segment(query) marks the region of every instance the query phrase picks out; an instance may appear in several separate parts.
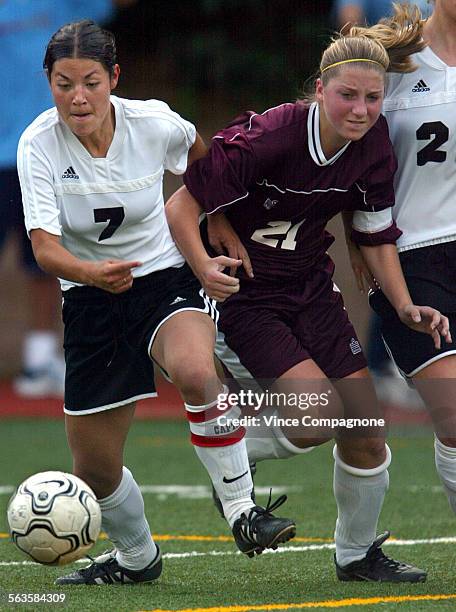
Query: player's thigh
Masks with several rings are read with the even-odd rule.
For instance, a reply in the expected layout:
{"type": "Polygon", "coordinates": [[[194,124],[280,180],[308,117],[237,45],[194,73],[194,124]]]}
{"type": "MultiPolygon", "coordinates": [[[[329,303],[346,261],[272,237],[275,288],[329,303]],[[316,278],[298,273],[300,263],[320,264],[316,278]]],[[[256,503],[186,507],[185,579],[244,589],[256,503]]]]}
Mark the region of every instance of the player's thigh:
{"type": "Polygon", "coordinates": [[[167,374],[179,390],[187,403],[208,403],[220,390],[214,362],[215,325],[211,317],[202,312],[186,310],[176,313],[165,321],[160,327],[156,335],[151,348],[151,355],[154,360],[167,374]]]}
{"type": "Polygon", "coordinates": [[[248,384],[248,380],[256,380],[260,386],[270,387],[273,382],[300,363],[310,358],[309,354],[301,340],[292,331],[290,325],[279,307],[252,307],[247,299],[237,295],[230,298],[227,304],[222,306],[219,328],[220,332],[217,337],[216,352],[217,356],[235,378],[248,384]]]}
{"type": "Polygon", "coordinates": [[[456,354],[447,354],[432,362],[418,372],[413,378],[414,385],[423,399],[432,419],[436,434],[443,443],[451,447],[456,447],[456,354]]]}
{"type": "Polygon", "coordinates": [[[328,282],[321,285],[317,298],[308,304],[303,304],[292,331],[304,341],[311,357],[318,365],[328,378],[337,380],[342,379],[366,367],[366,361],[354,328],[348,316],[341,293],[332,281],[328,282]]]}
{"type": "Polygon", "coordinates": [[[297,364],[285,372],[275,380],[271,388],[270,400],[275,402],[275,407],[280,418],[284,419],[281,428],[286,437],[299,447],[306,447],[319,445],[333,438],[335,433],[332,423],[333,419],[339,418],[343,413],[341,402],[337,391],[321,369],[313,360],[309,358],[297,364]]]}

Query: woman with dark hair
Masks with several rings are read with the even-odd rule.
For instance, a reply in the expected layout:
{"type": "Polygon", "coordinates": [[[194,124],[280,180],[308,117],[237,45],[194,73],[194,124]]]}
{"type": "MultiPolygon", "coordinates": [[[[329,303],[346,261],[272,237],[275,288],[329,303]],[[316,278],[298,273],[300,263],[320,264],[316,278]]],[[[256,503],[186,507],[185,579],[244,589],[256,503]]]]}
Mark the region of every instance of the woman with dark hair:
{"type": "MultiPolygon", "coordinates": [[[[194,446],[222,501],[224,513],[240,550],[250,556],[294,537],[294,521],[274,517],[270,511],[284,499],[265,509],[255,505],[250,496],[252,487],[242,427],[234,427],[227,433],[216,426],[217,397],[224,389],[215,372],[213,356],[217,312],[214,301],[206,295],[172,241],[164,211],[162,180],[165,169],[179,175],[206,150],[193,125],[181,118],[163,102],[120,99],[110,94],[120,78],[114,36],[93,22],[85,20],[63,26],[50,40],[43,62],[56,106],[40,115],[23,133],[18,147],[18,166],[27,228],[38,264],[47,272],[59,277],[62,289],[66,372],[64,409],[67,435],[74,462],[74,472],[95,490],[102,512],[102,524],[116,548],[87,567],[57,580],[57,584],[104,584],[152,581],[161,574],[161,555],[151,536],[139,487],[123,463],[123,449],[137,400],[155,395],[153,361],[170,376],[184,400],[194,446]]],[[[214,271],[238,263],[226,256],[213,260],[214,271]]],[[[238,280],[226,278],[230,293],[238,291],[238,280]]],[[[226,407],[227,419],[239,415],[237,406],[226,407]]]]}
{"type": "MultiPolygon", "coordinates": [[[[357,36],[339,36],[323,53],[313,101],[283,104],[259,114],[250,111],[216,134],[209,153],[186,170],[183,187],[168,200],[167,214],[173,236],[207,293],[222,302],[220,325],[226,345],[217,353],[235,379],[254,379],[261,387],[272,388],[277,397],[313,393],[316,402],[306,408],[306,421],[275,421],[274,406],[269,406],[261,424],[250,427],[247,441],[250,461],[292,456],[334,437],[334,488],[338,511],[335,535],[337,576],[341,580],[420,582],[426,579],[425,571],[387,558],[379,548],[389,534],[375,538],[377,523],[388,484],[388,470],[391,458],[381,425],[354,429],[340,427],[313,430],[305,423],[327,421],[338,407],[317,401],[328,390],[343,402],[342,417],[381,417],[359,342],[345,310],[341,294],[332,281],[334,265],[326,251],[334,239],[324,230],[329,218],[346,209],[354,211],[353,235],[403,324],[432,336],[436,346],[440,346],[440,334],[449,341],[448,319],[432,308],[413,305],[400,269],[395,243],[400,234],[390,212],[394,201],[393,180],[396,164],[385,120],[381,115],[386,70],[413,71],[410,54],[422,48],[420,12],[398,6],[394,18],[357,36]],[[202,210],[208,214],[209,240],[218,249],[228,245],[230,257],[251,260],[254,275],[240,272],[240,291],[232,296],[224,279],[213,274],[212,260],[201,241],[198,222],[202,210]]],[[[280,415],[297,414],[292,405],[283,407],[280,415]]]]}

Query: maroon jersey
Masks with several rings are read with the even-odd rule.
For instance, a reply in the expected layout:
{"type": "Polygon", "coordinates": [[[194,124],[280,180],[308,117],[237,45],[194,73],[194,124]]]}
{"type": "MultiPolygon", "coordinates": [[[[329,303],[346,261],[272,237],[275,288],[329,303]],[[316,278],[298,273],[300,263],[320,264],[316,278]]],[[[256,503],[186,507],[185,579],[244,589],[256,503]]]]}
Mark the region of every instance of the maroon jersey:
{"type": "Polygon", "coordinates": [[[319,109],[317,104],[289,103],[268,110],[261,115],[250,111],[216,134],[207,155],[190,166],[184,177],[185,185],[207,213],[224,212],[249,253],[257,280],[283,280],[305,275],[319,262],[334,239],[325,229],[328,220],[343,210],[355,210],[353,239],[360,244],[371,245],[395,242],[400,233],[393,222],[390,209],[394,202],[393,179],[397,164],[388,135],[387,125],[383,115],[361,140],[348,143],[330,159],[326,159],[321,147],[319,129],[319,109]]]}

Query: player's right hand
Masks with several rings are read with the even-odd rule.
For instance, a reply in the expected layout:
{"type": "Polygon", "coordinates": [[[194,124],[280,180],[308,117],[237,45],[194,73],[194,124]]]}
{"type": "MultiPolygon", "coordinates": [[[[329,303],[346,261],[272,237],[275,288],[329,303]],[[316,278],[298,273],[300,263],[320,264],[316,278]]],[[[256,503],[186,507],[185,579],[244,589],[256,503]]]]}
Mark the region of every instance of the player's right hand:
{"type": "MultiPolygon", "coordinates": [[[[209,242],[217,254],[222,255],[227,254],[231,259],[241,260],[246,273],[250,278],[254,277],[252,265],[247,251],[230,223],[223,213],[219,213],[211,215],[207,215],[207,229],[209,242]]],[[[230,275],[235,276],[237,267],[230,267],[230,275]]]]}
{"type": "Polygon", "coordinates": [[[239,279],[223,272],[224,268],[237,268],[242,265],[241,259],[235,259],[222,255],[214,258],[208,258],[198,267],[197,276],[204,290],[209,297],[219,302],[223,302],[230,296],[239,291],[239,279]]]}
{"type": "Polygon", "coordinates": [[[141,266],[142,262],[136,261],[105,260],[98,262],[88,262],[88,272],[89,280],[88,284],[99,288],[114,294],[118,294],[123,293],[131,288],[133,283],[133,277],[132,270],[137,267],[141,266]]]}

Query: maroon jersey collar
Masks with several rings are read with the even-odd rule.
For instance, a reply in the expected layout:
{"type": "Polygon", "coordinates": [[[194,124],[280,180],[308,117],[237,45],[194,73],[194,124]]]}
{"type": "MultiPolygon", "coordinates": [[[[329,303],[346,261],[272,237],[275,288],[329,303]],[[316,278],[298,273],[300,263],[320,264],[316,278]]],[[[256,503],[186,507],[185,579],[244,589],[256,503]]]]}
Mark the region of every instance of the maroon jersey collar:
{"type": "Polygon", "coordinates": [[[309,152],[315,164],[322,166],[331,165],[344,153],[350,144],[350,141],[343,147],[332,157],[328,160],[326,158],[321,146],[320,136],[319,119],[320,114],[319,110],[319,106],[317,102],[315,102],[310,105],[307,123],[308,139],[308,144],[309,152]]]}

